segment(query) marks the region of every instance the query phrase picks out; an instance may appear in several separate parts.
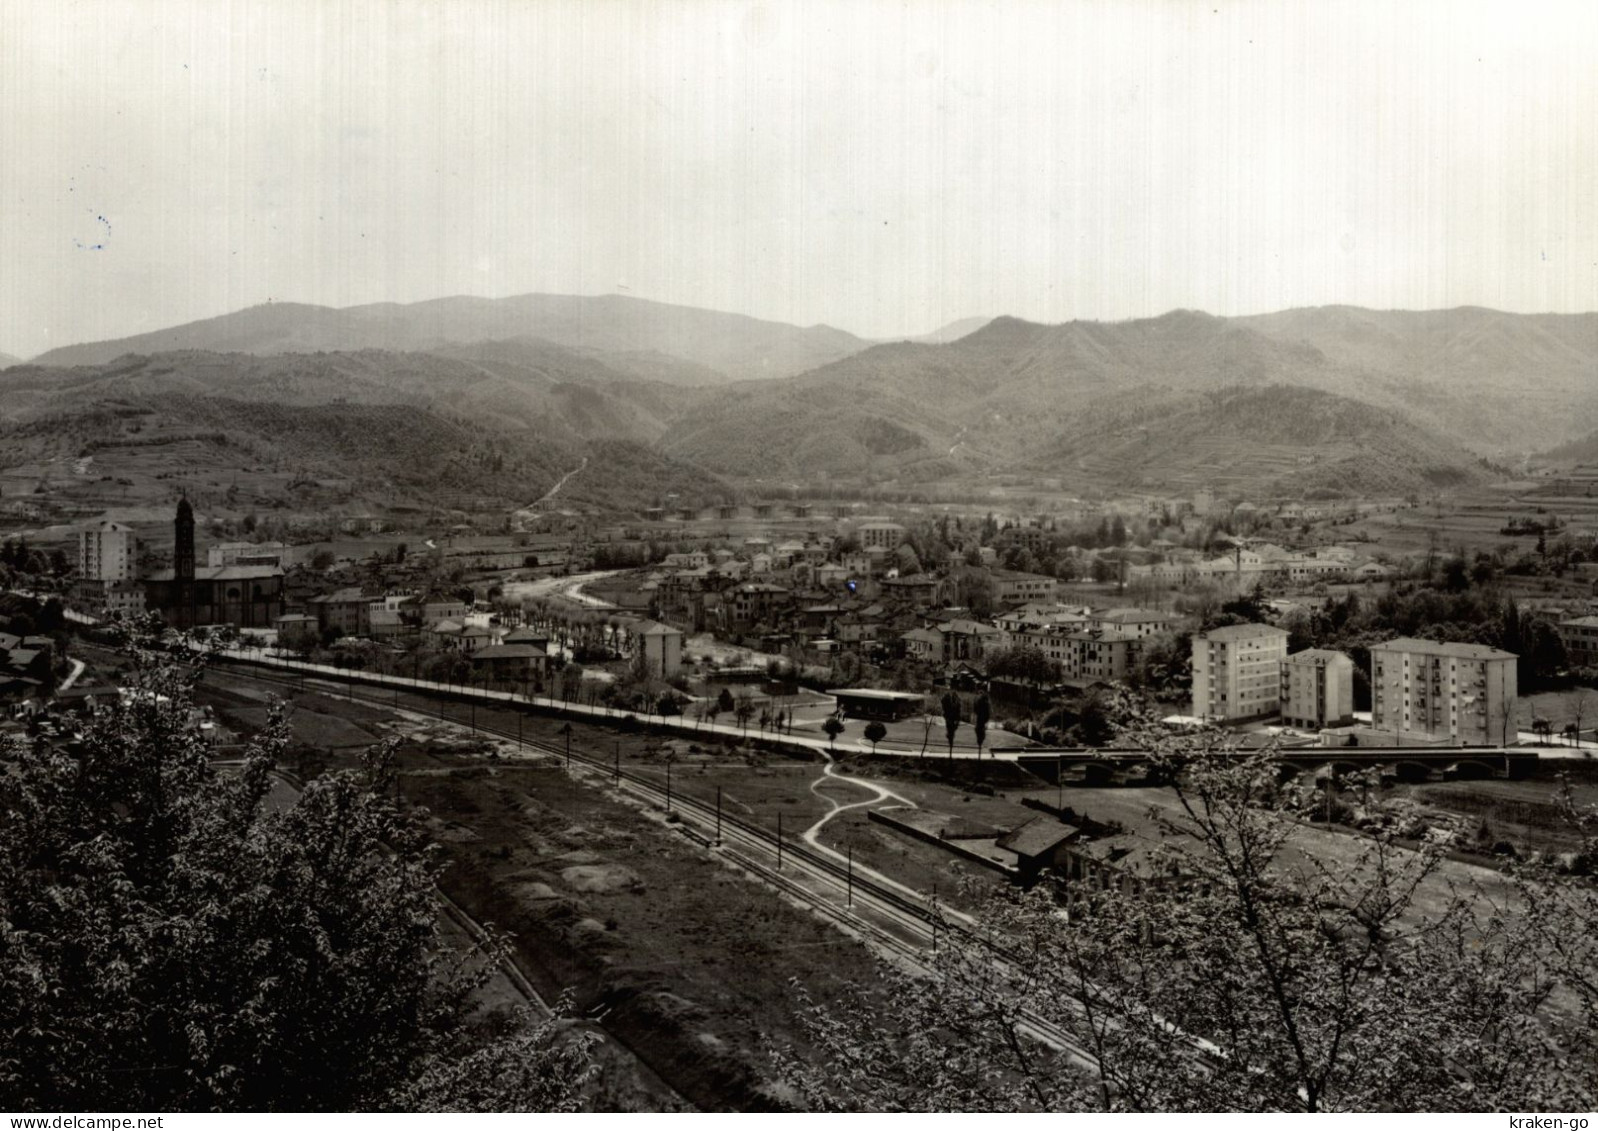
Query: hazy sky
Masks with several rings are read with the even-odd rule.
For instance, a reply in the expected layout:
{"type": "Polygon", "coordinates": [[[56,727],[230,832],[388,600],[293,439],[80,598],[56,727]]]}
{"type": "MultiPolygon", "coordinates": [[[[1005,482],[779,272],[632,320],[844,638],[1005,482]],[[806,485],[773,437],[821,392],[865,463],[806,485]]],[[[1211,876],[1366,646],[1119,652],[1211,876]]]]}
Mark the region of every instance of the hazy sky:
{"type": "Polygon", "coordinates": [[[1598,3],[1227,2],[730,2],[610,0],[403,3],[0,0],[0,350],[29,355],[56,345],[135,333],[272,300],[345,305],[456,294],[621,293],[881,336],[922,332],[964,315],[1010,313],[1040,321],[1147,316],[1180,306],[1230,314],[1336,302],[1409,309],[1474,304],[1524,311],[1598,310],[1598,3]]]}

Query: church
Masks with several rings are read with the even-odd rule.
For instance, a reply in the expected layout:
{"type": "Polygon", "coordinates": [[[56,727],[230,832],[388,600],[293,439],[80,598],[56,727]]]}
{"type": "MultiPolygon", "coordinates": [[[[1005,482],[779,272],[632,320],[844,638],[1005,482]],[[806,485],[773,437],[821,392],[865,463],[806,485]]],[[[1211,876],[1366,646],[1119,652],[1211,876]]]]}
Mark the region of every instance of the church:
{"type": "Polygon", "coordinates": [[[240,627],[271,628],[284,611],[284,573],[279,565],[224,565],[196,569],[193,510],[186,497],[179,501],[175,519],[174,567],[145,579],[146,608],[160,612],[169,626],[184,629],[203,625],[230,624],[240,627]]]}

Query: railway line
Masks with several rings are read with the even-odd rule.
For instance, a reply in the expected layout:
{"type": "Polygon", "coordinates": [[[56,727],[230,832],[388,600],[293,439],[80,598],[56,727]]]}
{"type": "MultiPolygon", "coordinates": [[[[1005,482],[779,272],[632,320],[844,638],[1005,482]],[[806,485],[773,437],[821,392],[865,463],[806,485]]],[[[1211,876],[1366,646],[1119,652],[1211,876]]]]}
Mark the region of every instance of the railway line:
{"type": "MultiPolygon", "coordinates": [[[[997,961],[1007,961],[1003,951],[971,930],[968,918],[945,908],[930,896],[912,897],[814,849],[797,838],[782,837],[698,798],[675,791],[613,762],[520,735],[515,731],[481,719],[473,724],[476,731],[513,742],[610,780],[613,786],[678,819],[682,832],[771,888],[861,938],[902,967],[924,976],[934,973],[928,955],[951,936],[992,951],[997,961]]],[[[423,695],[393,691],[371,694],[359,685],[250,667],[245,676],[258,682],[316,688],[319,692],[386,707],[405,709],[404,699],[428,699],[423,695]]],[[[1092,1055],[1068,1030],[1038,1015],[1023,1011],[1023,1032],[1088,1067],[1094,1063],[1092,1055]]],[[[454,724],[464,721],[447,717],[440,702],[439,717],[454,724]]],[[[518,709],[519,705],[507,702],[503,708],[518,709]]]]}

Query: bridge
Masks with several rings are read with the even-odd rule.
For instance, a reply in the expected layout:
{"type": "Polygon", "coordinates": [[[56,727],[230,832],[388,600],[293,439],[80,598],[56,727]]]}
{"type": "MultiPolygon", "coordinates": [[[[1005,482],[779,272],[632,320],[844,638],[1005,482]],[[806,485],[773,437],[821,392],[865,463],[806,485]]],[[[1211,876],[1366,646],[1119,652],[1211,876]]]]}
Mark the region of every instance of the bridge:
{"type": "MultiPolygon", "coordinates": [[[[1281,766],[1285,776],[1326,771],[1336,777],[1376,769],[1386,771],[1399,780],[1411,782],[1494,779],[1517,780],[1532,776],[1540,762],[1535,748],[1508,746],[1414,747],[1353,747],[1295,746],[1274,750],[1270,756],[1281,766]]],[[[1018,765],[1053,784],[1076,782],[1083,784],[1118,784],[1151,777],[1151,759],[1148,751],[1134,748],[1031,748],[1012,752],[1018,765]]],[[[1259,752],[1241,749],[1233,754],[1212,754],[1207,757],[1243,760],[1259,752]]]]}

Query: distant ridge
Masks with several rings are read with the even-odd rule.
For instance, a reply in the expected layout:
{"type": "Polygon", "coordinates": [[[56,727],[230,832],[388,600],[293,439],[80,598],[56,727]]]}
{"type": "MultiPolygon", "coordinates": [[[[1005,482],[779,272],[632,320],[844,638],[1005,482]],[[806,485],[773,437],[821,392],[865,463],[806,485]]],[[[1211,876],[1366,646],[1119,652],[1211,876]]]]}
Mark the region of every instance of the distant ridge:
{"type": "Polygon", "coordinates": [[[901,339],[883,339],[883,341],[906,341],[925,344],[942,344],[958,340],[986,326],[993,319],[985,316],[963,318],[949,323],[929,333],[901,339]]]}
{"type": "Polygon", "coordinates": [[[692,364],[723,381],[787,376],[837,360],[867,346],[866,341],[827,326],[804,327],[618,295],[586,296],[531,294],[497,299],[458,296],[407,304],[382,303],[340,309],[296,303],[271,303],[196,322],[121,339],[55,348],[33,360],[49,366],[99,365],[129,353],[145,355],[183,350],[269,354],[371,349],[406,351],[530,336],[575,349],[628,353],[637,358],[653,353],[668,359],[668,365],[692,364]]]}

